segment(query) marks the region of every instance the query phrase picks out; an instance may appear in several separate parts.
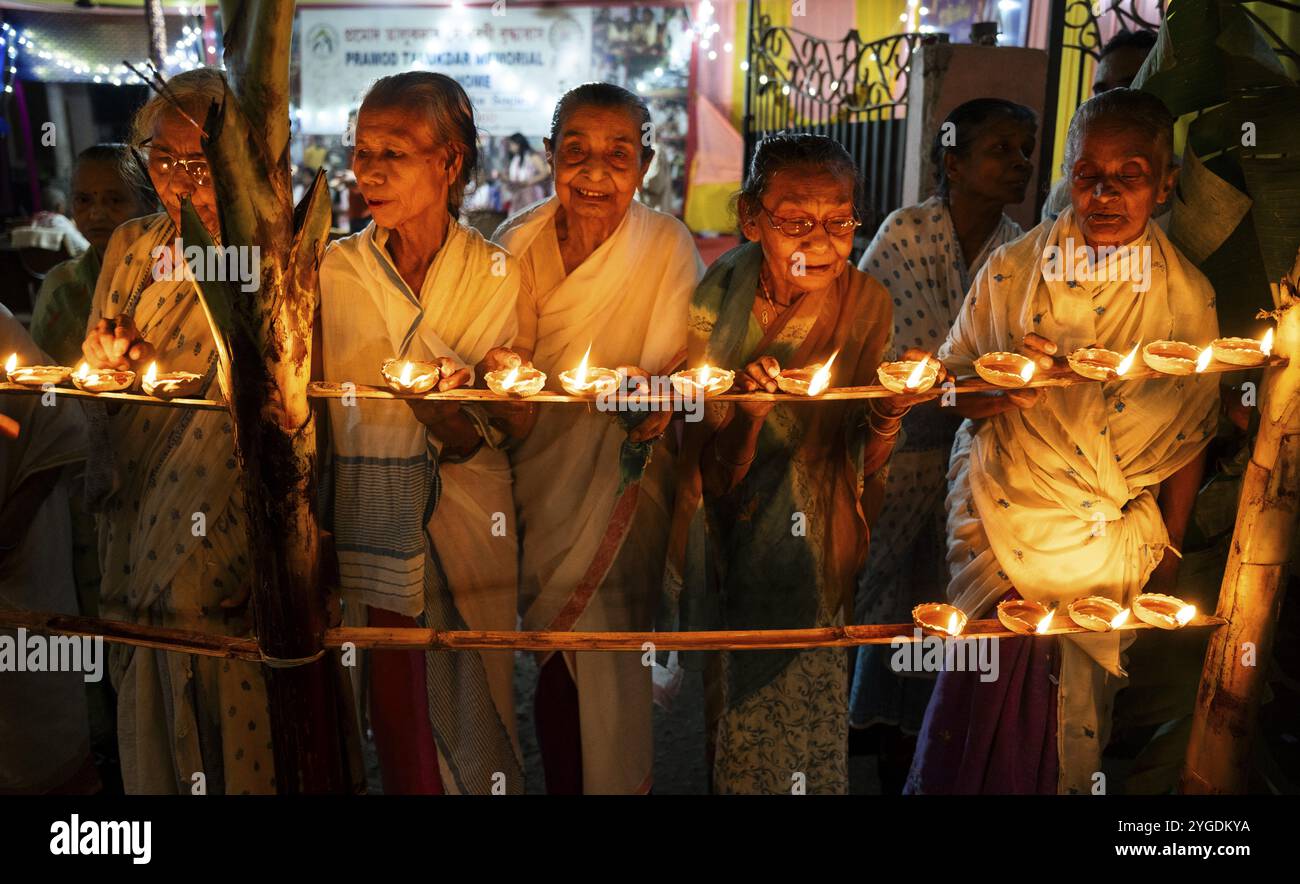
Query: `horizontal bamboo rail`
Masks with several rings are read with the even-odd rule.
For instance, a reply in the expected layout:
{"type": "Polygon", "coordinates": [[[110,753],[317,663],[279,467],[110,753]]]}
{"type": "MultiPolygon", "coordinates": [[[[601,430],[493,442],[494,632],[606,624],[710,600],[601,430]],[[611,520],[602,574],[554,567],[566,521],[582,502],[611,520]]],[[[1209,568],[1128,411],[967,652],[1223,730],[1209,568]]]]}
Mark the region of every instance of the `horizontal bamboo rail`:
{"type": "MultiPolygon", "coordinates": [[[[757,650],[841,647],[916,641],[914,623],[798,629],[682,632],[599,632],[475,630],[443,631],[424,628],[339,627],[326,630],[325,648],[339,649],[347,642],[359,649],[388,650],[456,650],[607,651],[644,652],[648,643],[657,651],[757,650]]],[[[261,661],[256,640],[100,619],[5,609],[0,610],[0,626],[57,635],[102,637],[105,641],[206,656],[261,661]]],[[[997,619],[970,621],[961,638],[1007,638],[1024,637],[1006,630],[997,619]]],[[[1224,618],[1198,613],[1183,629],[1220,627],[1228,623],[1224,618]]],[[[1049,628],[1043,636],[1076,634],[1088,631],[1073,625],[1049,628]]],[[[1145,630],[1156,628],[1131,618],[1120,630],[1145,630]]]]}
{"type": "MultiPolygon", "coordinates": [[[[495,403],[514,402],[595,405],[595,396],[575,396],[547,391],[522,399],[504,396],[480,388],[460,389],[440,393],[399,394],[384,388],[360,384],[345,389],[340,383],[316,381],[309,385],[308,397],[319,399],[337,399],[350,394],[357,399],[376,400],[418,399],[422,400],[495,403]]],[[[708,400],[717,402],[772,401],[782,405],[798,405],[818,402],[886,398],[898,395],[880,385],[852,387],[834,387],[816,397],[799,396],[781,393],[726,393],[707,396],[708,400]]],[[[144,405],[182,407],[210,410],[225,410],[227,405],[221,400],[189,399],[164,400],[136,393],[94,393],[61,386],[55,388],[58,396],[134,403],[144,405]]],[[[1064,387],[1087,383],[1105,383],[1078,375],[1059,359],[1058,364],[1051,369],[1039,372],[1024,388],[1064,387]]],[[[1288,364],[1287,357],[1275,355],[1260,365],[1251,368],[1213,361],[1205,369],[1205,374],[1220,374],[1288,364]]],[[[957,394],[998,392],[1006,390],[974,376],[956,381],[952,389],[957,394]]],[[[1124,377],[1125,381],[1160,379],[1175,377],[1144,367],[1135,367],[1124,377]]],[[[42,389],[0,381],[0,393],[42,394],[42,389]]],[[[674,402],[675,395],[646,395],[637,398],[643,403],[674,402]]],[[[925,393],[911,395],[913,399],[930,399],[941,397],[946,390],[936,387],[925,393]]]]}

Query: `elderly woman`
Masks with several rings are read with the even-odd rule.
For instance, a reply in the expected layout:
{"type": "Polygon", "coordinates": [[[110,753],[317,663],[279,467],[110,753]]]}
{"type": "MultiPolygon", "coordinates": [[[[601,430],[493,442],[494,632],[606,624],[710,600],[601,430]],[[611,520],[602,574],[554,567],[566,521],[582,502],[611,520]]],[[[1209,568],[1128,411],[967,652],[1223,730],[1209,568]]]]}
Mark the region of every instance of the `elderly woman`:
{"type": "MultiPolygon", "coordinates": [[[[918,205],[899,209],[886,218],[858,265],[882,283],[894,301],[894,346],[934,352],[946,338],[974,276],[994,250],[1023,234],[1019,226],[1004,213],[1005,207],[1023,201],[1032,166],[1036,119],[1031,109],[1002,99],[980,98],[961,104],[947,116],[931,150],[939,180],[935,196],[918,205]],[[956,134],[953,143],[941,136],[945,131],[956,134]]],[[[909,413],[890,462],[884,500],[855,602],[857,623],[906,623],[915,604],[940,598],[948,580],[943,562],[947,462],[960,417],[933,399],[909,413]]],[[[895,652],[887,646],[871,645],[859,648],[851,701],[850,726],[863,729],[880,723],[898,729],[885,732],[880,761],[882,782],[889,791],[900,792],[933,683],[933,675],[893,673],[888,662],[895,652]]]]}
{"type": "MultiPolygon", "coordinates": [[[[100,511],[101,606],[106,615],[154,625],[233,635],[248,635],[249,566],[229,417],[224,412],[128,407],[106,417],[111,444],[92,449],[98,456],[87,463],[88,491],[100,511]]],[[[182,198],[189,197],[207,230],[217,239],[220,233],[215,194],[201,146],[201,133],[190,120],[204,118],[211,103],[223,99],[223,76],[215,69],[195,69],[168,80],[168,92],[180,107],[156,96],[139,109],[133,124],[132,141],[147,148],[149,175],[167,211],[126,222],[108,240],[82,351],[90,366],[144,371],[155,359],[161,369],[191,371],[202,375],[205,395],[214,388],[219,361],[194,281],[152,273],[162,250],[176,248],[182,198]]],[[[259,665],[113,644],[109,667],[118,693],[118,728],[124,786],[128,793],[189,793],[202,777],[208,794],[270,793],[275,789],[265,687],[259,665]]]]}
{"type": "MultiPolygon", "coordinates": [[[[1211,378],[1095,383],[1011,393],[988,401],[959,395],[965,413],[984,417],[963,425],[953,451],[948,502],[949,600],[972,616],[987,616],[999,600],[1017,595],[1052,606],[1100,594],[1126,605],[1141,591],[1168,592],[1177,580],[1178,557],[1207,443],[1217,424],[1217,386],[1211,378]]],[[[1097,345],[1125,353],[1141,342],[1170,338],[1205,345],[1218,334],[1213,289],[1151,220],[1152,211],[1173,188],[1172,117],[1159,100],[1144,93],[1116,88],[1081,105],[1070,126],[1065,156],[1073,207],[992,255],[980,273],[939,356],[950,370],[964,376],[981,353],[1018,348],[1044,368],[1076,348],[1097,345]],[[1073,257],[1085,246],[1127,249],[1067,280],[1050,257],[1057,247],[1073,257]],[[1151,271],[1136,281],[1126,272],[1132,255],[1151,271]]],[[[998,645],[1000,678],[983,684],[978,673],[942,672],[923,725],[908,787],[911,792],[1089,793],[1108,737],[1110,701],[1125,679],[1120,654],[1130,632],[1048,639],[1002,639],[998,645]]]]}
{"type": "Polygon", "coordinates": [[[149,213],[155,209],[154,201],[139,178],[127,145],[119,143],[100,143],[86,149],[78,155],[72,178],[72,213],[78,229],[87,237],[90,247],[78,257],[55,266],[45,277],[33,307],[31,333],[37,344],[62,364],[76,364],[81,358],[81,344],[84,339],[91,302],[103,257],[113,232],[126,221],[149,213]]]}
{"type": "MultiPolygon", "coordinates": [[[[779,407],[760,401],[712,410],[703,423],[688,425],[671,548],[673,570],[696,599],[703,595],[725,629],[801,628],[843,624],[867,547],[870,498],[879,491],[877,473],[889,456],[906,405],[884,398],[868,406],[825,402],[815,407],[779,407]]],[[[801,368],[833,360],[832,385],[870,385],[889,344],[893,313],[889,295],[876,280],[847,263],[859,217],[860,180],[850,156],[835,142],[823,136],[781,133],[759,143],[737,205],[744,234],[752,241],[721,256],[698,287],[691,305],[689,362],[735,369],[739,390],[775,392],[781,368],[801,368]]],[[[847,792],[848,672],[844,648],[718,653],[708,677],[713,790],[722,793],[847,792]]]]}
{"type": "MultiPolygon", "coordinates": [[[[352,170],[374,220],[363,231],[331,245],[321,266],[320,359],[329,380],[382,385],[381,365],[391,358],[436,363],[441,391],[480,381],[515,334],[518,273],[512,258],[457,221],[462,196],[478,159],[473,108],[461,87],[447,76],[429,72],[409,72],[379,79],[365,95],[357,121],[352,170]]],[[[335,486],[333,523],[341,586],[352,610],[366,611],[371,626],[428,626],[440,629],[515,629],[517,565],[510,466],[502,447],[517,415],[433,402],[355,404],[332,399],[329,408],[335,486]]],[[[371,667],[371,716],[386,794],[451,792],[485,794],[500,786],[513,793],[524,789],[512,694],[513,653],[507,651],[438,653],[375,652],[371,667]]]]}
{"type": "MultiPolygon", "coordinates": [[[[687,303],[703,269],[689,233],[681,223],[633,200],[651,159],[649,111],[643,101],[616,85],[593,83],[573,88],[557,103],[546,148],[557,195],[507,220],[494,238],[519,257],[522,274],[516,351],[555,380],[560,370],[576,367],[590,349],[590,365],[617,368],[632,378],[668,373],[681,358],[686,342],[687,303]]],[[[661,583],[671,497],[671,461],[661,437],[671,414],[659,411],[634,427],[616,416],[553,409],[542,412],[529,436],[513,455],[522,550],[520,607],[525,629],[634,630],[651,628],[661,583]]],[[[550,793],[628,794],[647,791],[652,783],[651,672],[638,654],[601,653],[544,655],[538,687],[536,721],[550,793]]]]}

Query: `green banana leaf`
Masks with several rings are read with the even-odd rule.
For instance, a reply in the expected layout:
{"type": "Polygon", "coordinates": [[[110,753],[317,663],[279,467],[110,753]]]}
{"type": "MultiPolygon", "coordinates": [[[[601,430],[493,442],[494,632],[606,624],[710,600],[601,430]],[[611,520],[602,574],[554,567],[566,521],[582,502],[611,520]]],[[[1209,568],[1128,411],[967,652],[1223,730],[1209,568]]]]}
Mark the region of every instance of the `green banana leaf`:
{"type": "Polygon", "coordinates": [[[1209,277],[1216,290],[1222,334],[1256,336],[1261,330],[1255,310],[1273,304],[1268,285],[1289,272],[1300,249],[1300,84],[1291,78],[1267,38],[1241,4],[1232,0],[1173,0],[1155,46],[1133,85],[1158,96],[1178,116],[1195,115],[1189,127],[1178,191],[1174,200],[1171,238],[1209,277]]]}

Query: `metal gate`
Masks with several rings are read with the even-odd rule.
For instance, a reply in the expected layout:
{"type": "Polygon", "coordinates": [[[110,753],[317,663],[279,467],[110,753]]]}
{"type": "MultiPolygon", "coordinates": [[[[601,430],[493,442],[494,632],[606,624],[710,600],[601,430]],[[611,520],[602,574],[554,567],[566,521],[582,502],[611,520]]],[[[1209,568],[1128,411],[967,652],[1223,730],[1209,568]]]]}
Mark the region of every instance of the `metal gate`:
{"type": "Polygon", "coordinates": [[[921,43],[947,42],[947,34],[903,33],[872,42],[863,42],[855,28],[838,42],[829,42],[792,28],[771,25],[770,16],[762,14],[760,0],[751,0],[749,11],[749,40],[744,125],[744,162],[746,171],[758,140],[768,133],[787,130],[827,135],[846,147],[866,181],[866,213],[860,233],[868,238],[887,214],[901,206],[908,75],[912,54],[921,43]]]}

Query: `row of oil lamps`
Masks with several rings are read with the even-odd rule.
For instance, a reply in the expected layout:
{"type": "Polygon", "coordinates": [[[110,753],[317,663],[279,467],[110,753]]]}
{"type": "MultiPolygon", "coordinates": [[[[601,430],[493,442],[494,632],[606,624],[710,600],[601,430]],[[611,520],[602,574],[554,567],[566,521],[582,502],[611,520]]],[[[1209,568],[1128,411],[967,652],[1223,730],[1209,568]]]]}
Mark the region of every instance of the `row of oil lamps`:
{"type": "MultiPolygon", "coordinates": [[[[1072,601],[1066,608],[1069,617],[1079,627],[1095,632],[1107,632],[1120,628],[1133,616],[1153,627],[1169,630],[1180,629],[1196,616],[1196,608],[1176,597],[1155,593],[1145,593],[1135,597],[1131,609],[1103,596],[1089,596],[1072,601]]],[[[1023,635],[1042,635],[1049,631],[1058,611],[1038,602],[1019,598],[999,602],[996,613],[999,621],[1009,631],[1023,635]]],[[[914,624],[926,632],[944,637],[960,637],[968,622],[967,614],[955,607],[944,603],[927,603],[916,606],[912,612],[914,624]]]]}
{"type": "MultiPolygon", "coordinates": [[[[75,371],[68,366],[46,365],[18,366],[16,353],[9,356],[4,365],[4,379],[12,383],[38,388],[48,385],[58,386],[71,381],[77,388],[87,392],[99,393],[127,391],[135,385],[137,374],[133,371],[121,371],[109,369],[91,369],[84,360],[75,371]]],[[[158,371],[156,362],[151,362],[141,379],[141,388],[146,395],[168,400],[196,395],[201,389],[203,377],[197,373],[179,371],[162,373],[158,371]]]]}
{"type": "MultiPolygon", "coordinates": [[[[1270,357],[1273,335],[1271,328],[1260,341],[1246,338],[1222,338],[1201,349],[1184,342],[1163,340],[1135,346],[1127,356],[1102,348],[1081,348],[1066,358],[1075,373],[1094,380],[1108,381],[1122,377],[1133,366],[1140,348],[1143,360],[1154,371],[1172,375],[1188,375],[1204,371],[1212,361],[1245,367],[1261,365],[1270,357]]],[[[929,391],[937,380],[938,367],[934,360],[885,362],[876,370],[882,386],[897,394],[915,394],[929,391]]],[[[989,383],[1003,387],[1020,387],[1032,381],[1036,363],[1019,353],[997,352],[983,355],[974,363],[977,374],[989,383]]],[[[391,360],[384,363],[382,373],[391,390],[402,393],[424,394],[435,387],[440,377],[437,366],[427,362],[391,360]]],[[[589,366],[590,347],[578,367],[558,373],[564,390],[574,396],[607,394],[619,386],[619,376],[615,370],[589,366]]],[[[724,393],[734,384],[735,372],[707,365],[674,373],[671,377],[672,386],[683,396],[724,393]]],[[[529,366],[487,372],[485,380],[490,390],[499,395],[522,397],[533,396],[544,388],[547,374],[529,366]]],[[[837,353],[822,364],[782,371],[776,380],[781,391],[791,395],[818,396],[830,387],[831,368],[837,353]]]]}
{"type": "MultiPolygon", "coordinates": [[[[1178,341],[1153,341],[1140,348],[1145,363],[1154,370],[1170,375],[1187,375],[1204,371],[1212,360],[1239,366],[1256,366],[1266,361],[1271,353],[1273,334],[1271,328],[1260,341],[1244,338],[1220,338],[1203,349],[1178,341]]],[[[134,387],[136,372],[92,368],[84,361],[78,369],[54,365],[18,366],[16,353],[5,362],[5,378],[12,383],[36,387],[65,384],[70,380],[80,389],[90,392],[118,392],[134,387]]],[[[886,362],[876,370],[882,386],[897,394],[925,393],[937,382],[937,362],[928,360],[886,362]]],[[[1019,353],[997,352],[983,355],[974,363],[977,374],[989,383],[1003,387],[1020,387],[1032,381],[1036,363],[1019,353]]],[[[1121,378],[1134,363],[1140,344],[1126,356],[1104,348],[1077,349],[1066,358],[1070,367],[1081,376],[1103,381],[1121,378]]],[[[441,377],[437,364],[422,361],[389,359],[380,370],[391,390],[405,394],[423,394],[435,389],[441,377]]],[[[574,396],[609,394],[618,387],[621,378],[613,369],[589,366],[590,347],[578,367],[558,373],[564,390],[574,396]]],[[[671,383],[682,397],[724,393],[734,384],[735,372],[706,365],[673,373],[671,383]]],[[[534,367],[522,366],[486,373],[485,381],[494,394],[526,398],[543,390],[547,375],[534,367]]],[[[203,377],[192,372],[159,372],[154,361],[140,380],[144,394],[168,400],[198,393],[203,377]]],[[[782,371],[776,380],[782,393],[816,397],[830,387],[831,368],[837,354],[833,354],[825,363],[782,371]]]]}

